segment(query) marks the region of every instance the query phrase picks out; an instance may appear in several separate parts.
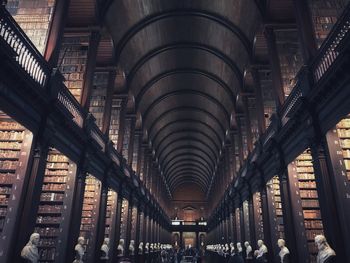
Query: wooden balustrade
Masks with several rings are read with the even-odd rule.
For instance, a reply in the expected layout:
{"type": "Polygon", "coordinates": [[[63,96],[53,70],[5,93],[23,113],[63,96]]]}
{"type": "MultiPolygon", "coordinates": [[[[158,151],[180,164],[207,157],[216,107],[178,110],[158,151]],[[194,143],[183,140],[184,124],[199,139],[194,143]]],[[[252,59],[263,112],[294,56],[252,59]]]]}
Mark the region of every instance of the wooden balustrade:
{"type": "Polygon", "coordinates": [[[339,47],[341,46],[345,47],[344,41],[349,38],[350,20],[350,5],[348,5],[341,16],[333,27],[332,31],[329,34],[327,38],[323,43],[319,50],[317,55],[312,65],[314,81],[316,86],[323,76],[329,71],[331,67],[338,58],[340,53],[339,47]]]}
{"type": "Polygon", "coordinates": [[[18,65],[22,69],[42,88],[46,88],[47,83],[50,75],[50,70],[46,62],[40,53],[33,44],[27,36],[9,13],[4,7],[0,7],[0,38],[13,50],[16,55],[13,59],[18,65]]]}

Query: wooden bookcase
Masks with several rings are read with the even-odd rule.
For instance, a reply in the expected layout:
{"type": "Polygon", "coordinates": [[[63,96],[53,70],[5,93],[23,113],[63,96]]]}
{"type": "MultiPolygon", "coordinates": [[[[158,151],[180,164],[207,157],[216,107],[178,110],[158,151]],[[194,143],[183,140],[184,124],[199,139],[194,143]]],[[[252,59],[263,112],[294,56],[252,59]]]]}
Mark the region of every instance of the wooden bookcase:
{"type": "Polygon", "coordinates": [[[249,213],[249,203],[248,201],[244,201],[242,205],[243,205],[243,216],[244,228],[245,234],[244,232],[245,240],[244,239],[243,242],[247,241],[252,242],[251,237],[250,228],[249,213]]]}
{"type": "Polygon", "coordinates": [[[105,223],[105,237],[110,239],[110,247],[109,256],[111,257],[113,254],[116,247],[117,242],[115,234],[115,229],[117,222],[117,203],[118,195],[114,190],[110,189],[108,190],[107,203],[105,223]]]}
{"type": "Polygon", "coordinates": [[[55,0],[8,0],[6,8],[14,18],[42,55],[45,50],[51,20],[55,4],[55,0]]]}
{"type": "Polygon", "coordinates": [[[132,167],[133,171],[137,172],[137,168],[139,157],[139,152],[140,140],[141,136],[139,134],[135,134],[134,137],[133,146],[132,163],[132,167]]]}
{"type": "MultiPolygon", "coordinates": [[[[132,240],[136,241],[137,222],[137,216],[138,210],[137,212],[137,207],[134,206],[131,211],[132,211],[131,218],[131,235],[130,240],[132,240]]],[[[136,247],[136,244],[135,245],[136,247]]]]}
{"type": "Polygon", "coordinates": [[[293,31],[287,30],[289,31],[275,31],[276,36],[277,48],[280,64],[281,74],[284,93],[285,96],[289,96],[289,95],[294,87],[296,82],[295,78],[303,63],[302,55],[298,37],[297,30],[293,31]]]}
{"type": "Polygon", "coordinates": [[[0,110],[0,262],[7,262],[9,245],[12,243],[13,234],[16,226],[16,218],[19,217],[19,205],[22,197],[24,185],[32,144],[33,134],[18,123],[2,112],[0,110]]]}
{"type": "MultiPolygon", "coordinates": [[[[145,246],[145,239],[144,241],[145,233],[144,234],[145,226],[145,220],[144,213],[142,212],[140,212],[139,221],[140,221],[139,224],[139,243],[143,241],[145,246]]],[[[140,244],[136,244],[137,246],[140,244]]]]}
{"type": "Polygon", "coordinates": [[[85,237],[85,245],[86,249],[83,262],[91,263],[94,262],[94,257],[96,237],[97,225],[98,218],[99,214],[99,210],[101,193],[101,182],[89,173],[86,178],[86,182],[83,203],[83,208],[80,229],[80,236],[85,237]]]}
{"type": "Polygon", "coordinates": [[[67,157],[55,149],[50,149],[48,155],[43,184],[41,189],[41,193],[39,206],[36,221],[35,232],[40,233],[40,243],[38,247],[39,248],[40,262],[61,262],[65,257],[66,248],[71,212],[72,204],[76,173],[76,165],[70,161],[67,157]]]}
{"type": "Polygon", "coordinates": [[[347,0],[308,0],[309,5],[312,17],[317,44],[320,47],[335,23],[348,2],[347,0]]]}
{"type": "MultiPolygon", "coordinates": [[[[257,240],[261,239],[262,240],[264,240],[264,228],[262,211],[261,198],[261,194],[260,192],[256,192],[253,196],[254,217],[255,226],[251,226],[254,227],[255,227],[256,237],[257,240]]],[[[252,240],[252,242],[255,242],[256,240],[252,240]]]]}
{"type": "Polygon", "coordinates": [[[305,255],[309,255],[308,262],[316,262],[317,248],[314,242],[314,238],[316,235],[323,234],[323,226],[321,213],[319,205],[317,189],[314,172],[311,153],[309,149],[307,149],[295,159],[296,160],[289,165],[289,181],[292,192],[291,196],[292,198],[293,211],[298,229],[296,229],[297,233],[297,239],[299,234],[300,236],[298,242],[300,246],[303,245],[305,255]]]}
{"type": "Polygon", "coordinates": [[[283,212],[281,195],[280,188],[280,182],[279,178],[276,176],[274,177],[273,177],[271,181],[272,185],[272,193],[274,205],[274,209],[275,215],[278,238],[280,238],[285,239],[284,228],[283,212]]]}
{"type": "Polygon", "coordinates": [[[112,103],[111,117],[109,135],[110,140],[114,143],[114,147],[117,149],[118,142],[119,136],[120,123],[121,113],[121,109],[122,99],[113,98],[112,103]]]}
{"type": "Polygon", "coordinates": [[[129,149],[131,133],[132,119],[126,117],[125,122],[124,132],[123,139],[122,155],[126,160],[128,164],[129,158],[129,149]]]}
{"type": "Polygon", "coordinates": [[[65,84],[72,94],[77,100],[79,102],[81,102],[81,98],[87,59],[89,40],[89,36],[77,36],[65,35],[63,39],[59,60],[59,68],[61,72],[65,79],[65,84]]]}
{"type": "MultiPolygon", "coordinates": [[[[127,229],[128,215],[129,204],[128,200],[124,198],[122,202],[121,216],[120,229],[120,239],[124,239],[124,242],[126,242],[127,233],[127,229]]],[[[124,243],[125,247],[129,245],[124,243]]]]}
{"type": "Polygon", "coordinates": [[[109,73],[107,72],[95,72],[93,82],[93,86],[90,103],[89,111],[92,113],[96,120],[96,124],[100,129],[101,130],[102,129],[103,115],[105,106],[107,91],[109,73]]]}
{"type": "Polygon", "coordinates": [[[349,182],[350,180],[350,116],[348,116],[348,117],[339,122],[336,126],[338,136],[339,140],[339,144],[342,151],[343,162],[346,170],[346,176],[349,182]]]}

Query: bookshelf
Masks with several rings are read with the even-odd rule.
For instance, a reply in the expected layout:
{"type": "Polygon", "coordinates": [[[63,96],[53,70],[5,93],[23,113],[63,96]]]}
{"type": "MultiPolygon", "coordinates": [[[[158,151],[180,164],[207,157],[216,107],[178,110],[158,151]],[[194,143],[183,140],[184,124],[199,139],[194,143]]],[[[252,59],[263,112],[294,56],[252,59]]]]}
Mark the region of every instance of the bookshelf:
{"type": "Polygon", "coordinates": [[[139,224],[139,243],[141,242],[145,242],[144,237],[145,231],[144,233],[145,220],[144,213],[142,212],[140,212],[139,221],[140,221],[139,224]]]}
{"type": "Polygon", "coordinates": [[[336,128],[339,140],[339,144],[342,151],[343,162],[346,170],[346,176],[349,182],[350,180],[350,116],[346,117],[348,118],[345,118],[339,122],[336,126],[336,128]]]}
{"type": "Polygon", "coordinates": [[[89,42],[89,36],[75,36],[65,35],[63,39],[62,46],[60,51],[59,62],[59,69],[65,79],[65,84],[72,94],[77,100],[79,102],[81,102],[81,98],[84,78],[86,68],[88,48],[89,42]]]}
{"type": "Polygon", "coordinates": [[[297,177],[298,181],[297,189],[299,189],[300,199],[301,204],[302,208],[302,213],[304,221],[305,233],[307,241],[307,246],[310,256],[310,262],[316,262],[317,248],[314,243],[314,238],[316,235],[323,234],[323,227],[321,213],[319,205],[318,196],[314,172],[311,153],[309,149],[308,149],[297,157],[295,161],[297,177]]]}
{"type": "Polygon", "coordinates": [[[94,258],[94,248],[96,239],[97,223],[99,214],[99,210],[101,191],[101,182],[89,173],[86,178],[86,182],[83,203],[82,215],[80,229],[80,236],[85,237],[85,243],[86,251],[84,257],[84,262],[93,262],[94,258]]]}
{"type": "MultiPolygon", "coordinates": [[[[117,219],[116,215],[117,209],[117,203],[118,193],[111,189],[108,190],[107,199],[107,203],[105,221],[105,233],[104,238],[109,238],[110,242],[110,244],[116,244],[115,235],[115,227],[117,223],[117,219]]],[[[109,255],[113,255],[113,252],[115,248],[115,246],[110,246],[110,248],[109,255]]]]}
{"type": "Polygon", "coordinates": [[[139,156],[139,149],[140,137],[142,137],[138,134],[135,134],[134,137],[133,146],[132,163],[132,167],[133,171],[137,172],[137,168],[139,156]]]}
{"type": "Polygon", "coordinates": [[[107,90],[109,73],[107,72],[95,72],[94,75],[93,82],[93,86],[90,103],[89,111],[92,113],[96,120],[96,125],[100,128],[98,129],[102,130],[103,115],[105,106],[107,90]]]}
{"type": "Polygon", "coordinates": [[[335,23],[348,2],[347,0],[329,0],[325,1],[313,0],[307,0],[310,8],[316,39],[319,48],[325,39],[335,23]]]}
{"type": "Polygon", "coordinates": [[[128,164],[129,158],[129,149],[131,134],[131,129],[132,121],[130,118],[126,118],[125,121],[125,125],[123,139],[122,155],[126,160],[128,164]]]}
{"type": "Polygon", "coordinates": [[[260,192],[256,192],[253,196],[254,214],[255,220],[256,238],[257,240],[262,239],[260,240],[264,240],[264,229],[263,220],[262,209],[261,198],[261,194],[260,192]]]}
{"type": "Polygon", "coordinates": [[[272,192],[272,196],[274,204],[274,211],[276,222],[277,231],[278,237],[279,238],[285,239],[284,228],[283,212],[281,195],[280,188],[280,181],[278,177],[279,176],[274,176],[271,180],[272,192]]]}
{"type": "MultiPolygon", "coordinates": [[[[122,202],[121,214],[120,231],[120,239],[124,239],[125,242],[126,240],[127,234],[127,230],[128,214],[129,204],[128,200],[124,198],[122,202]]],[[[127,245],[126,243],[125,245],[127,245]]]]}
{"type": "Polygon", "coordinates": [[[38,247],[40,259],[39,262],[58,262],[63,260],[65,251],[64,245],[66,244],[70,218],[75,180],[76,170],[76,165],[70,161],[67,157],[55,149],[50,149],[48,153],[44,178],[41,193],[39,206],[36,221],[35,232],[40,233],[40,243],[38,247]]]}
{"type": "Polygon", "coordinates": [[[6,261],[9,245],[12,241],[11,239],[16,226],[16,219],[19,212],[19,205],[22,194],[27,170],[28,162],[31,150],[33,137],[32,133],[4,113],[0,111],[0,261],[6,261]]]}
{"type": "Polygon", "coordinates": [[[55,3],[55,0],[8,0],[6,7],[7,9],[17,22],[36,47],[41,54],[44,54],[45,49],[49,30],[49,26],[51,21],[55,3]]]}
{"type": "Polygon", "coordinates": [[[244,231],[245,231],[244,235],[245,239],[244,241],[248,241],[251,242],[250,230],[249,213],[249,205],[248,201],[244,201],[243,204],[243,215],[244,231]]]}
{"type": "Polygon", "coordinates": [[[120,123],[121,111],[122,99],[113,98],[112,103],[111,117],[109,135],[110,139],[114,144],[115,149],[117,149],[118,142],[119,136],[120,123]]]}
{"type": "Polygon", "coordinates": [[[279,57],[281,72],[282,81],[284,93],[285,96],[289,96],[289,95],[294,87],[296,82],[295,78],[302,65],[303,61],[298,37],[297,30],[293,31],[289,30],[288,31],[276,30],[275,33],[276,35],[277,49],[279,57]]]}
{"type": "Polygon", "coordinates": [[[131,218],[131,240],[136,240],[137,223],[137,207],[133,207],[131,211],[132,211],[131,218]]]}
{"type": "Polygon", "coordinates": [[[241,240],[242,235],[241,234],[241,225],[240,210],[241,209],[237,208],[235,210],[236,228],[237,242],[245,242],[241,240]]]}

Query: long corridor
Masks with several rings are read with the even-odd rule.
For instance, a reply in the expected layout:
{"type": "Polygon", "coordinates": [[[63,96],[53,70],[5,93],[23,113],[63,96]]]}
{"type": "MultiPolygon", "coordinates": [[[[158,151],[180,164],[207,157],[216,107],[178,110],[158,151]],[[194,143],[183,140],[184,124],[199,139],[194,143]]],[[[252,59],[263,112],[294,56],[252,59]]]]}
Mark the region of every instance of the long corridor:
{"type": "Polygon", "coordinates": [[[165,262],[246,263],[252,262],[285,263],[350,263],[350,74],[350,0],[6,0],[0,0],[0,263],[79,263],[114,262],[151,263],[165,262]]]}

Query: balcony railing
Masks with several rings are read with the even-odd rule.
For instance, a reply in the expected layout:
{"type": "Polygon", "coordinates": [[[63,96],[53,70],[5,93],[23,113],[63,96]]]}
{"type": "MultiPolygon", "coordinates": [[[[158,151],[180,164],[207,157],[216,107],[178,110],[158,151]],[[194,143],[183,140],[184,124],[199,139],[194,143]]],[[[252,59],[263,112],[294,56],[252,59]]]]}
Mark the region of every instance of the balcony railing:
{"type": "Polygon", "coordinates": [[[73,117],[73,121],[81,128],[83,127],[84,116],[82,108],[75,98],[70,92],[66,86],[62,83],[61,88],[58,92],[57,98],[62,105],[71,113],[73,117]]]}
{"type": "Polygon", "coordinates": [[[344,41],[349,37],[350,23],[350,5],[348,5],[341,16],[333,27],[332,31],[329,34],[327,38],[322,45],[318,52],[319,55],[316,58],[313,64],[313,70],[314,80],[315,84],[321,79],[334,63],[340,55],[339,47],[344,45],[344,41]]]}
{"type": "Polygon", "coordinates": [[[9,13],[4,7],[0,7],[0,39],[4,42],[13,50],[16,55],[14,58],[15,63],[26,72],[40,87],[45,88],[50,75],[49,67],[43,57],[23,31],[17,24],[9,13]]]}

